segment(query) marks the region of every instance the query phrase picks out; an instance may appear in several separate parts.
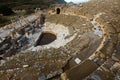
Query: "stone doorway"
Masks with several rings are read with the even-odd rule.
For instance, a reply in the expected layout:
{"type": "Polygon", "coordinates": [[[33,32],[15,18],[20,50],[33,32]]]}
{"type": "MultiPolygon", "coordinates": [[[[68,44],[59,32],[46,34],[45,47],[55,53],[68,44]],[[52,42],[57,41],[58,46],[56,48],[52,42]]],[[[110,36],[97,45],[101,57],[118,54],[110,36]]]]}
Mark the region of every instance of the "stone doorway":
{"type": "Polygon", "coordinates": [[[60,8],[57,8],[56,10],[56,14],[60,14],[60,8]]]}

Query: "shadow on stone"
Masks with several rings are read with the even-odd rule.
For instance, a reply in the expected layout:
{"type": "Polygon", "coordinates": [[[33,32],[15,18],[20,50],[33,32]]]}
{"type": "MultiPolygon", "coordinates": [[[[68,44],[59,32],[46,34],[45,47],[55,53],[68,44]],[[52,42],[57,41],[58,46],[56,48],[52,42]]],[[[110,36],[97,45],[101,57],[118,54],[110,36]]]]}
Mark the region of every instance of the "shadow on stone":
{"type": "Polygon", "coordinates": [[[35,47],[41,45],[46,45],[54,41],[55,39],[56,41],[56,35],[51,33],[42,33],[38,40],[37,41],[35,45],[35,47]]]}

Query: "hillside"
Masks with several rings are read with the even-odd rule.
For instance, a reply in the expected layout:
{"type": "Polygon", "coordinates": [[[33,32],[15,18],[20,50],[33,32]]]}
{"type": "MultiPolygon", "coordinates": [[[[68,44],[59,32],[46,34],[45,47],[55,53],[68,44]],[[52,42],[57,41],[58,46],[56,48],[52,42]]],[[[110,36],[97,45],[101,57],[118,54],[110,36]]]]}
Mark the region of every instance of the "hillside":
{"type": "Polygon", "coordinates": [[[13,18],[10,17],[14,17],[15,18],[17,16],[21,16],[26,15],[27,12],[27,15],[33,13],[36,8],[45,9],[49,8],[50,7],[55,4],[62,4],[67,3],[63,0],[0,0],[0,14],[4,15],[2,16],[0,16],[0,21],[1,19],[0,26],[0,27],[5,25],[9,23],[11,22],[9,21],[13,18]],[[26,13],[22,12],[24,13],[19,12],[21,13],[16,13],[16,11],[14,15],[13,9],[14,10],[24,10],[22,9],[26,10],[26,13]]]}
{"type": "Polygon", "coordinates": [[[63,0],[0,0],[1,4],[0,2],[0,6],[6,5],[11,8],[19,8],[23,9],[24,8],[24,9],[27,8],[28,5],[30,9],[30,7],[34,8],[39,7],[43,7],[43,6],[47,8],[48,7],[53,4],[59,3],[59,4],[63,3],[67,3],[63,0]],[[22,7],[23,5],[24,7],[22,7]],[[27,7],[25,7],[25,6],[26,6],[27,7]]]}

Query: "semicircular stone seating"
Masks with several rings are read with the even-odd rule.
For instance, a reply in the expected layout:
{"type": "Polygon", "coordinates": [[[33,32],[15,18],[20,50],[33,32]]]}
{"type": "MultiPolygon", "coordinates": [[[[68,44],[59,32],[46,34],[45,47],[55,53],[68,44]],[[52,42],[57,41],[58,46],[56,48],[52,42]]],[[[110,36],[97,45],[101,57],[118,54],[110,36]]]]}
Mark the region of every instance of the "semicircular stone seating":
{"type": "MultiPolygon", "coordinates": [[[[48,11],[48,14],[46,14],[46,20],[44,26],[42,30],[45,33],[50,33],[55,34],[55,40],[51,41],[51,43],[47,45],[45,45],[39,46],[39,45],[30,47],[30,54],[21,54],[14,57],[12,57],[11,62],[13,58],[14,61],[20,61],[23,66],[26,62],[26,64],[31,65],[26,69],[34,69],[35,67],[35,71],[38,71],[43,69],[43,72],[45,69],[48,71],[43,73],[49,74],[47,72],[52,72],[52,70],[56,73],[56,68],[53,68],[53,66],[57,67],[57,70],[62,68],[62,72],[61,77],[60,75],[61,80],[93,80],[115,80],[113,72],[116,70],[114,67],[118,67],[117,70],[119,70],[120,68],[120,16],[119,6],[120,4],[119,0],[92,0],[88,2],[83,4],[77,5],[62,5],[58,7],[56,5],[55,10],[59,8],[58,12],[48,11]],[[32,51],[36,51],[33,55],[32,51]],[[35,65],[36,63],[40,65],[39,66],[35,65]],[[46,66],[43,66],[47,64],[47,69],[46,66]],[[39,67],[42,65],[42,68],[39,67]],[[17,56],[21,56],[21,58],[19,57],[17,56]],[[51,58],[53,57],[54,59],[51,58]],[[25,58],[26,60],[23,59],[25,58]],[[52,64],[52,68],[51,67],[52,64]]],[[[10,68],[16,66],[14,65],[9,65],[10,60],[8,60],[8,64],[6,62],[4,66],[8,68],[6,70],[10,68]]],[[[38,37],[39,33],[36,34],[31,37],[34,38],[38,37]]],[[[50,74],[50,78],[51,80],[51,76],[54,77],[53,75],[50,74]]],[[[1,69],[5,70],[4,69],[3,66],[1,69]]],[[[37,32],[41,32],[41,29],[40,30],[37,32]]],[[[39,41],[39,39],[38,38],[38,42],[40,45],[39,41]]],[[[37,73],[37,72],[35,74],[39,75],[37,73]]],[[[24,72],[25,68],[23,71],[24,72]]]]}
{"type": "MultiPolygon", "coordinates": [[[[90,22],[91,22],[94,27],[97,26],[94,24],[97,24],[99,26],[103,33],[102,40],[100,44],[93,54],[92,53],[89,57],[82,61],[78,59],[78,64],[74,65],[72,65],[75,60],[80,57],[78,55],[71,58],[68,61],[64,66],[63,68],[64,72],[61,76],[62,80],[81,80],[85,79],[94,78],[96,74],[100,80],[107,80],[112,78],[110,77],[112,77],[110,73],[112,66],[113,66],[118,62],[119,62],[120,57],[118,56],[120,52],[120,49],[116,48],[120,46],[119,38],[119,34],[118,34],[120,31],[119,25],[118,18],[115,17],[120,17],[120,15],[116,16],[113,12],[113,15],[108,8],[108,12],[104,10],[106,10],[107,9],[101,10],[93,10],[94,12],[90,11],[86,12],[79,8],[81,7],[77,6],[69,6],[64,8],[62,14],[65,15],[77,16],[81,18],[84,18],[90,22]],[[104,74],[108,74],[109,77],[103,76],[104,74]]],[[[98,9],[102,7],[100,7],[96,6],[98,9]]],[[[88,8],[87,10],[92,10],[88,8]]],[[[103,2],[101,0],[99,1],[103,2]]],[[[104,1],[107,2],[107,1],[108,0],[104,1]]],[[[105,3],[101,4],[102,5],[105,3]]],[[[92,4],[92,1],[91,2],[92,4]]],[[[89,3],[88,4],[89,6],[89,3]]]]}

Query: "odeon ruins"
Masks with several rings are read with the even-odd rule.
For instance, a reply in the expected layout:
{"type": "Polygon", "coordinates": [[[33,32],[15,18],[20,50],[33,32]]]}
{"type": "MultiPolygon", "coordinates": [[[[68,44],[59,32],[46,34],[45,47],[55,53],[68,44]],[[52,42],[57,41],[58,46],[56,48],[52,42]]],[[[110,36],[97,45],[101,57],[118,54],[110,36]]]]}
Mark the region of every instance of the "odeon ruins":
{"type": "Polygon", "coordinates": [[[120,78],[120,0],[92,0],[88,2],[75,5],[68,4],[66,5],[57,5],[48,10],[43,11],[39,10],[33,14],[26,17],[22,17],[18,20],[0,29],[0,80],[119,80],[120,78]],[[10,75],[11,79],[6,79],[6,75],[10,75]]]}

